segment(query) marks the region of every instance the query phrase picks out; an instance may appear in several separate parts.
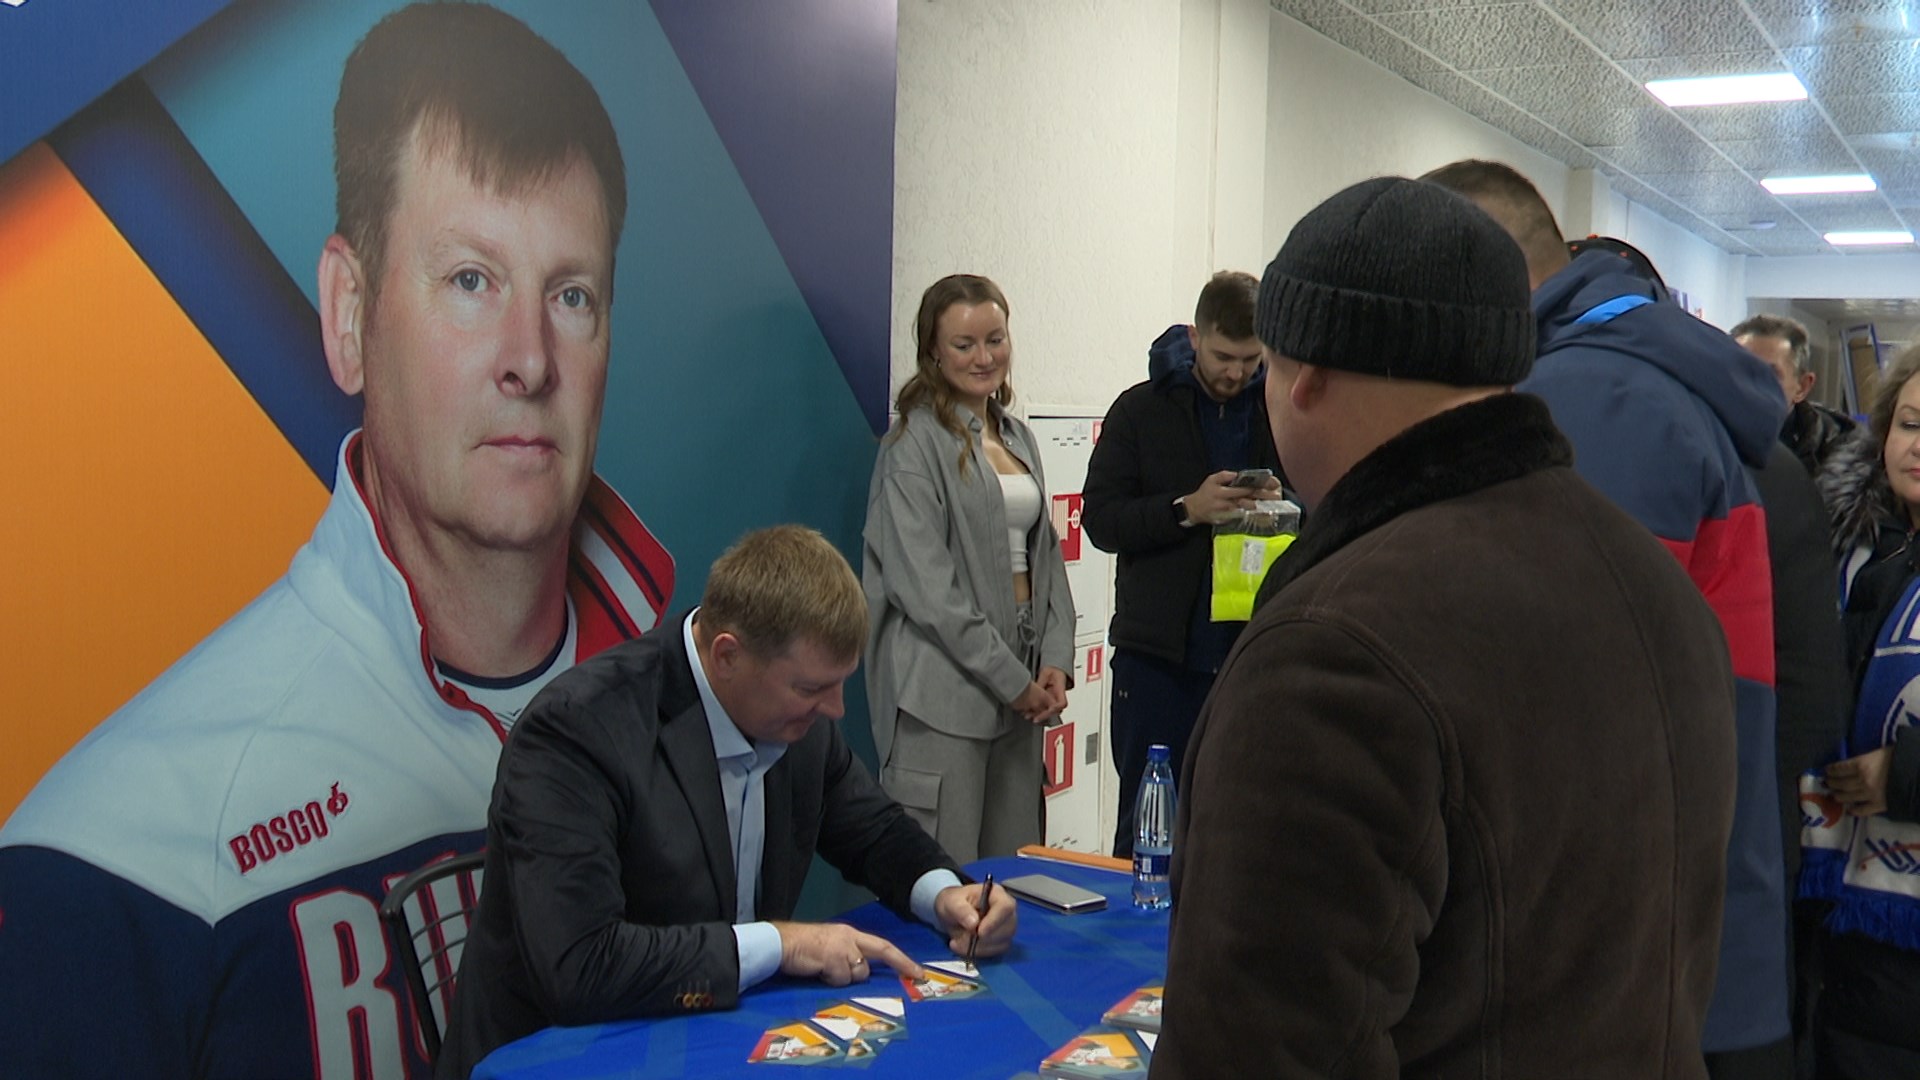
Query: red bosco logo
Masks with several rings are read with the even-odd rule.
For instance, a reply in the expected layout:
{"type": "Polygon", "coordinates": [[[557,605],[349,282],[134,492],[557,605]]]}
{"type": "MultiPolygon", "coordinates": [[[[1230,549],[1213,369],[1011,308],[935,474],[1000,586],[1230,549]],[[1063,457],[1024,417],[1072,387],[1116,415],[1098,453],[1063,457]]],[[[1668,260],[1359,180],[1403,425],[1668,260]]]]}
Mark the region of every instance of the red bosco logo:
{"type": "Polygon", "coordinates": [[[350,798],[336,781],[324,805],[319,801],[311,801],[265,821],[254,824],[248,830],[229,839],[228,843],[239,871],[243,874],[280,856],[310,844],[330,834],[330,819],[339,817],[348,807],[350,798]]]}

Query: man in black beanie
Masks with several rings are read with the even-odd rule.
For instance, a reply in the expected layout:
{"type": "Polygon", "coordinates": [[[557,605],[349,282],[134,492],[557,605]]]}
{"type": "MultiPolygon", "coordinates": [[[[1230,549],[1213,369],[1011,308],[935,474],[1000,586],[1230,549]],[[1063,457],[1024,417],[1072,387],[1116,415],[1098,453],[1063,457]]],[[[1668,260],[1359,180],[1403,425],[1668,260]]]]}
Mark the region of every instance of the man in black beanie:
{"type": "Polygon", "coordinates": [[[1703,1077],[1698,1037],[1711,993],[1733,793],[1733,683],[1726,647],[1711,611],[1661,544],[1571,471],[1571,451],[1540,400],[1510,391],[1529,372],[1535,347],[1525,257],[1503,229],[1470,202],[1428,183],[1384,177],[1343,190],[1299,221],[1262,279],[1257,329],[1266,351],[1268,408],[1279,453],[1310,512],[1301,537],[1269,574],[1262,603],[1230,656],[1194,733],[1183,775],[1173,863],[1174,910],[1163,1035],[1152,1059],[1153,1076],[1374,1077],[1506,1076],[1703,1077]]]}

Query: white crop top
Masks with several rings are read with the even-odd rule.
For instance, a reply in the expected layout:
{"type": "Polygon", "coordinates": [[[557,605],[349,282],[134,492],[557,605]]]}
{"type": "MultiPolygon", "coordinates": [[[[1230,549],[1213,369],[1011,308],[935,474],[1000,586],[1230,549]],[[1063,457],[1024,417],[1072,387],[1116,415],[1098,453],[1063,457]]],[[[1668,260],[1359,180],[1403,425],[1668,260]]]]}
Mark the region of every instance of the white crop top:
{"type": "Polygon", "coordinates": [[[1027,535],[1038,522],[1042,511],[1042,494],[1036,480],[1029,474],[1008,475],[996,473],[1001,489],[1008,528],[1013,573],[1028,572],[1027,535]]]}

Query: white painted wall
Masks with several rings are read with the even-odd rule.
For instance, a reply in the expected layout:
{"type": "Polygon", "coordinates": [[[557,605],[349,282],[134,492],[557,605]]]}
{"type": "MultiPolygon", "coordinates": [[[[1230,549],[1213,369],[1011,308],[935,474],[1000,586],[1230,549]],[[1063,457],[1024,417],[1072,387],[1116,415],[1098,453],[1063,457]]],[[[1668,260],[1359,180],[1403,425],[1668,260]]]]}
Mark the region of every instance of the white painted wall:
{"type": "Polygon", "coordinates": [[[1015,350],[1014,384],[1022,401],[1103,407],[1145,372],[1145,346],[1165,324],[1180,212],[1176,192],[1176,134],[1179,123],[1182,0],[971,0],[956,3],[902,0],[899,9],[895,187],[893,366],[895,388],[913,371],[912,321],[923,289],[946,273],[965,271],[992,276],[1008,294],[1015,350]]]}
{"type": "Polygon", "coordinates": [[[1169,310],[1159,324],[1188,320],[1200,288],[1216,269],[1234,269],[1259,274],[1273,254],[1264,235],[1266,151],[1269,116],[1267,31],[1273,13],[1265,0],[1186,0],[1182,5],[1179,135],[1175,152],[1180,236],[1176,237],[1169,310]]]}
{"type": "Polygon", "coordinates": [[[1748,315],[1747,260],[1746,256],[1727,253],[1647,207],[1624,199],[1623,220],[1615,223],[1615,235],[1645,252],[1669,286],[1689,293],[1689,306],[1709,323],[1727,331],[1748,315]]]}
{"type": "Polygon", "coordinates": [[[1569,168],[1419,88],[1290,17],[1276,13],[1271,16],[1265,226],[1267,259],[1277,250],[1299,218],[1330,195],[1358,181],[1381,175],[1413,176],[1458,159],[1476,157],[1507,162],[1532,179],[1558,217],[1565,211],[1569,168]]]}
{"type": "Polygon", "coordinates": [[[1787,297],[1817,299],[1911,299],[1920,295],[1920,254],[1908,253],[1862,254],[1761,258],[1752,259],[1747,276],[1748,295],[1756,297],[1787,297]]]}
{"type": "MultiPolygon", "coordinates": [[[[1015,343],[1015,383],[1022,401],[1098,411],[1145,373],[1145,347],[1167,324],[1187,321],[1197,289],[1216,268],[1260,272],[1300,216],[1341,187],[1377,174],[1414,175],[1464,156],[1503,159],[1529,175],[1568,224],[1570,169],[1255,0],[900,0],[894,216],[893,379],[896,388],[913,370],[912,321],[921,291],[945,273],[964,270],[993,276],[1009,294],[1015,343]]],[[[1727,327],[1746,315],[1746,295],[1824,295],[1760,289],[1744,263],[1591,180],[1574,209],[1647,251],[1669,280],[1699,296],[1708,320],[1727,327]]],[[[1920,295],[1920,257],[1914,257],[1912,284],[1896,295],[1920,295]]]]}

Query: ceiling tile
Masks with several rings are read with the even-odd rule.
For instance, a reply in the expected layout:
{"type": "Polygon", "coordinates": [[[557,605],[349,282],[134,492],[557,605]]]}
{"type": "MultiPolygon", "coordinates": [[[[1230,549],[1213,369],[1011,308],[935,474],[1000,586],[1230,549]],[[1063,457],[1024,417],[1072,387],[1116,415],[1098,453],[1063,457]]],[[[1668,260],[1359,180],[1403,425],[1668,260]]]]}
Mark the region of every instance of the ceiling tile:
{"type": "Polygon", "coordinates": [[[1499,0],[1351,0],[1352,6],[1368,13],[1391,13],[1421,10],[1443,10],[1486,6],[1499,0]]]}
{"type": "Polygon", "coordinates": [[[1854,172],[1859,167],[1856,158],[1836,136],[1815,134],[1799,139],[1726,140],[1715,144],[1739,166],[1761,177],[1773,175],[1813,175],[1854,172]]]}
{"type": "Polygon", "coordinates": [[[1618,0],[1541,0],[1579,30],[1601,52],[1617,60],[1770,50],[1769,42],[1746,15],[1736,0],[1686,0],[1682,2],[1642,4],[1623,3],[1618,0]]]}
{"type": "Polygon", "coordinates": [[[1573,167],[1599,168],[1613,178],[1614,190],[1729,251],[1774,255],[1833,251],[1812,228],[1889,228],[1920,223],[1920,0],[1269,0],[1275,10],[1292,16],[1468,113],[1573,167]],[[1814,101],[1671,111],[1655,102],[1641,84],[1653,78],[1792,70],[1808,83],[1814,101]],[[1864,167],[1881,184],[1877,195],[1782,200],[1757,187],[1762,176],[1854,171],[1864,167]],[[1753,221],[1775,221],[1777,229],[1753,229],[1753,221]]]}
{"type": "Polygon", "coordinates": [[[1670,173],[1640,173],[1637,178],[1647,185],[1673,198],[1685,200],[1704,197],[1723,197],[1733,192],[1756,191],[1766,194],[1753,180],[1740,171],[1728,167],[1710,171],[1670,173]]]}
{"type": "Polygon", "coordinates": [[[1354,17],[1357,13],[1353,8],[1337,0],[1272,0],[1272,6],[1275,11],[1292,17],[1310,26],[1317,28],[1323,23],[1334,18],[1354,17]]]}
{"type": "Polygon", "coordinates": [[[1823,207],[1801,208],[1798,216],[1815,230],[1823,233],[1829,231],[1889,230],[1903,227],[1894,212],[1882,202],[1875,201],[1845,206],[1830,205],[1823,207]]]}
{"type": "Polygon", "coordinates": [[[1756,219],[1777,220],[1791,217],[1775,198],[1747,176],[1733,169],[1705,173],[1643,174],[1639,177],[1648,186],[1722,225],[1729,223],[1743,226],[1756,219]]]}
{"type": "Polygon", "coordinates": [[[1767,73],[1788,70],[1778,53],[1768,50],[1696,54],[1620,60],[1620,65],[1633,78],[1642,82],[1658,79],[1734,74],[1767,73]]]}
{"type": "Polygon", "coordinates": [[[1740,236],[1764,255],[1777,256],[1787,256],[1831,253],[1834,249],[1816,234],[1806,229],[1787,230],[1783,228],[1761,232],[1741,233],[1740,236]]]}
{"type": "Polygon", "coordinates": [[[1679,116],[1702,137],[1715,142],[1732,140],[1785,139],[1831,136],[1833,130],[1814,104],[1807,101],[1747,104],[1678,110],[1679,116]]]}
{"type": "Polygon", "coordinates": [[[1656,143],[1641,142],[1588,147],[1596,155],[1630,173],[1709,171],[1726,166],[1728,160],[1706,143],[1690,136],[1685,141],[1656,143]]]}
{"type": "Polygon", "coordinates": [[[1920,131],[1920,92],[1907,92],[1864,95],[1822,94],[1819,99],[1842,132],[1848,134],[1888,132],[1920,131]]]}
{"type": "MultiPolygon", "coordinates": [[[[1725,165],[1698,136],[1690,132],[1663,107],[1655,103],[1628,109],[1617,109],[1591,115],[1569,125],[1567,131],[1588,146],[1643,146],[1653,149],[1670,146],[1686,148],[1702,147],[1709,152],[1708,164],[1699,168],[1717,168],[1725,165]]],[[[1680,168],[1663,169],[1658,171],[1688,171],[1680,168]]]]}
{"type": "Polygon", "coordinates": [[[1560,64],[1593,60],[1593,53],[1549,15],[1535,4],[1511,4],[1505,5],[1402,12],[1378,16],[1379,23],[1436,56],[1457,70],[1560,64]]]}
{"type": "Polygon", "coordinates": [[[1860,148],[1857,152],[1862,163],[1880,186],[1882,192],[1896,201],[1895,205],[1901,205],[1900,199],[1920,199],[1920,155],[1910,152],[1893,152],[1871,148],[1860,148]]]}
{"type": "Polygon", "coordinates": [[[1920,85],[1920,37],[1912,40],[1855,45],[1833,44],[1785,49],[1785,54],[1793,69],[1816,97],[1837,96],[1856,96],[1910,92],[1920,85]]]}
{"type": "Polygon", "coordinates": [[[1535,115],[1558,125],[1561,118],[1586,112],[1633,107],[1652,103],[1654,99],[1637,84],[1609,64],[1584,63],[1471,70],[1464,72],[1470,78],[1535,115]]]}
{"type": "Polygon", "coordinates": [[[1384,67],[1404,76],[1414,72],[1443,68],[1440,62],[1423,54],[1365,17],[1333,18],[1314,28],[1324,35],[1384,67]]]}
{"type": "Polygon", "coordinates": [[[1920,33],[1920,6],[1909,0],[1747,0],[1753,11],[1778,46],[1787,47],[1829,43],[1852,43],[1913,37],[1920,33]]]}
{"type": "Polygon", "coordinates": [[[1697,196],[1682,200],[1698,212],[1715,220],[1744,224],[1756,221],[1770,220],[1775,221],[1791,220],[1794,215],[1772,196],[1756,186],[1750,191],[1697,196]]]}

